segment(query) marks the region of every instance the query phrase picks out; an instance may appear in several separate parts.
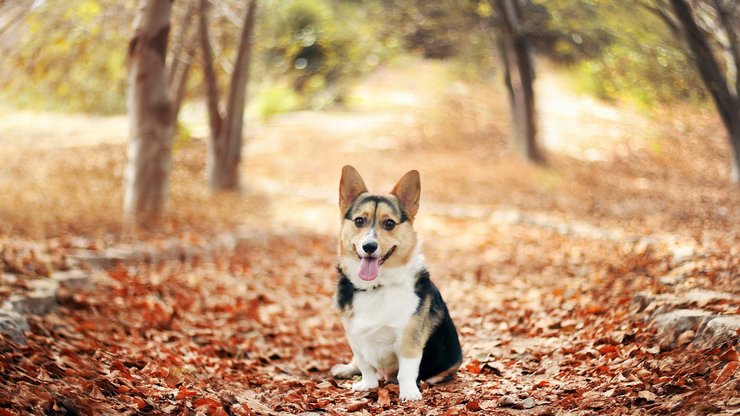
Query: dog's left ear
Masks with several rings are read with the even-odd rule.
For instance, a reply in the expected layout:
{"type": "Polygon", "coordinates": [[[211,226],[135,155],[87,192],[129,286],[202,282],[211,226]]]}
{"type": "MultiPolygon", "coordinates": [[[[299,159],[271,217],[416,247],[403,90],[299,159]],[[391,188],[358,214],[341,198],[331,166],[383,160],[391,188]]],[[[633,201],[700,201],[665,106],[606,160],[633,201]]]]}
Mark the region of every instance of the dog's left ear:
{"type": "Polygon", "coordinates": [[[419,208],[420,192],[420,176],[418,170],[412,170],[408,172],[400,179],[391,192],[394,195],[398,198],[404,210],[411,220],[413,220],[419,208]]]}

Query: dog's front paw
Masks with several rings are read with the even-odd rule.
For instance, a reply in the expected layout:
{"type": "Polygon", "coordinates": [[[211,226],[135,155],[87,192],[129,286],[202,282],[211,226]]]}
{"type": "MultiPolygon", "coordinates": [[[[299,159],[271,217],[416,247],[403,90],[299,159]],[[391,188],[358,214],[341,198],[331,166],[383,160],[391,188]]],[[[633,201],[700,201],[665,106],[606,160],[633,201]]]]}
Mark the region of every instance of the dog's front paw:
{"type": "Polygon", "coordinates": [[[362,374],[354,363],[349,364],[338,364],[332,367],[330,371],[333,377],[339,379],[351,379],[353,376],[362,374]]]}
{"type": "Polygon", "coordinates": [[[401,401],[410,401],[421,400],[422,395],[415,383],[414,384],[407,386],[401,385],[400,390],[399,397],[401,401]]]}
{"type": "Polygon", "coordinates": [[[355,391],[366,391],[370,389],[377,388],[379,384],[377,380],[368,380],[367,378],[363,377],[363,379],[358,382],[354,383],[352,386],[352,390],[355,391]]]}

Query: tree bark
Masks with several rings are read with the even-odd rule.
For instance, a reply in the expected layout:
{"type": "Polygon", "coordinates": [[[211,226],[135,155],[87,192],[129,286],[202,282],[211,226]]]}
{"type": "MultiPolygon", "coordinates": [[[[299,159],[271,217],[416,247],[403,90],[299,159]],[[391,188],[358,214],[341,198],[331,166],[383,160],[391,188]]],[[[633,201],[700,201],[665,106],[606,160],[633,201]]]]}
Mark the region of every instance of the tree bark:
{"type": "Polygon", "coordinates": [[[538,162],[544,162],[544,157],[538,145],[535,100],[533,84],[535,76],[534,68],[526,36],[521,29],[521,11],[517,0],[496,0],[496,7],[500,18],[499,33],[499,47],[505,74],[505,83],[508,93],[513,126],[512,131],[511,144],[514,149],[529,161],[538,162]]]}
{"type": "Polygon", "coordinates": [[[725,78],[706,38],[695,20],[690,7],[685,0],[669,0],[674,12],[681,25],[685,40],[702,79],[710,93],[717,108],[723,123],[727,131],[732,153],[732,170],[731,175],[734,182],[740,184],[740,104],[737,93],[731,89],[729,83],[725,78]]]}
{"type": "Polygon", "coordinates": [[[216,75],[213,60],[213,54],[208,27],[208,4],[209,0],[200,0],[199,33],[199,38],[201,47],[204,82],[206,90],[206,106],[209,118],[209,124],[211,135],[210,146],[220,134],[221,126],[223,117],[220,110],[220,101],[216,75]]]}
{"type": "MultiPolygon", "coordinates": [[[[238,169],[241,159],[242,137],[249,71],[252,37],[255,23],[257,0],[251,0],[247,7],[242,28],[238,50],[227,97],[225,114],[222,116],[218,106],[218,94],[215,74],[212,63],[212,54],[207,31],[206,15],[201,13],[201,40],[204,57],[204,75],[207,92],[207,99],[209,115],[209,123],[211,127],[211,138],[208,149],[207,171],[208,181],[213,190],[236,190],[239,186],[239,173],[238,169]]],[[[206,7],[207,0],[200,0],[203,13],[206,7]]]]}
{"type": "Polygon", "coordinates": [[[168,87],[171,93],[174,118],[177,120],[179,113],[185,94],[187,82],[193,61],[193,57],[197,48],[198,44],[196,37],[197,32],[193,30],[192,25],[193,16],[196,9],[196,0],[187,0],[179,22],[179,29],[172,41],[173,46],[169,62],[167,73],[167,77],[168,87]]]}
{"type": "Polygon", "coordinates": [[[171,100],[167,86],[165,65],[170,24],[171,0],[148,0],[143,2],[135,23],[135,33],[129,45],[128,58],[128,99],[127,104],[130,123],[130,135],[128,149],[128,162],[125,172],[124,214],[127,222],[142,226],[151,225],[161,218],[165,206],[171,161],[172,138],[174,130],[174,120],[171,100]]]}

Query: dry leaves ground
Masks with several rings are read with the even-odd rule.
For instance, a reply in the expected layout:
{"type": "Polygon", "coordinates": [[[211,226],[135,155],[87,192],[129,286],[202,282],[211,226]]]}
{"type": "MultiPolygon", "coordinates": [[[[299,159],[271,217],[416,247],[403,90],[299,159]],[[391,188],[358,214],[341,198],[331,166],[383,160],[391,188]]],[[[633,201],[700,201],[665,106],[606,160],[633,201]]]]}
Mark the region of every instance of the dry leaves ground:
{"type": "MultiPolygon", "coordinates": [[[[30,318],[31,327],[25,347],[0,337],[0,414],[398,414],[734,414],[740,410],[737,335],[710,347],[690,343],[689,334],[671,344],[661,344],[635,299],[641,293],[672,295],[698,287],[737,295],[740,260],[740,193],[726,181],[726,146],[716,117],[685,111],[642,121],[650,130],[632,131],[633,119],[598,118],[589,105],[565,100],[582,117],[583,131],[562,126],[559,134],[576,135],[587,159],[551,140],[550,167],[531,167],[508,156],[502,138],[507,124],[492,99],[499,93],[474,84],[438,84],[440,67],[418,62],[413,67],[374,76],[363,85],[365,103],[354,112],[284,115],[253,129],[244,164],[245,192],[211,202],[201,184],[203,145],[195,142],[176,152],[172,212],[165,229],[139,236],[124,233],[117,224],[123,147],[119,145],[14,154],[0,176],[11,202],[3,201],[2,266],[17,279],[2,286],[9,293],[21,291],[35,276],[72,265],[68,255],[80,247],[96,250],[140,237],[150,241],[176,235],[196,245],[241,223],[239,244],[232,250],[219,250],[189,258],[127,264],[93,274],[93,286],[85,290],[62,290],[56,312],[30,318]],[[331,380],[327,369],[351,355],[333,306],[337,179],[342,164],[356,165],[372,189],[385,190],[408,168],[422,171],[422,202],[417,229],[423,238],[432,277],[443,292],[462,339],[466,360],[457,378],[446,385],[423,388],[424,399],[417,403],[399,403],[397,385],[387,385],[368,393],[351,392],[351,381],[331,380]],[[373,106],[372,94],[391,84],[405,100],[373,106]],[[70,167],[68,161],[77,156],[91,163],[70,167]],[[109,190],[103,198],[86,184],[109,190]],[[665,276],[673,276],[681,282],[666,284],[665,276]],[[607,142],[598,132],[611,132],[607,142]],[[65,210],[48,209],[62,203],[65,210]]],[[[723,299],[699,305],[717,314],[738,314],[738,301],[723,299]]],[[[547,101],[542,105],[545,124],[557,123],[559,115],[547,111],[547,101]]],[[[619,115],[630,110],[612,108],[619,115]]]]}

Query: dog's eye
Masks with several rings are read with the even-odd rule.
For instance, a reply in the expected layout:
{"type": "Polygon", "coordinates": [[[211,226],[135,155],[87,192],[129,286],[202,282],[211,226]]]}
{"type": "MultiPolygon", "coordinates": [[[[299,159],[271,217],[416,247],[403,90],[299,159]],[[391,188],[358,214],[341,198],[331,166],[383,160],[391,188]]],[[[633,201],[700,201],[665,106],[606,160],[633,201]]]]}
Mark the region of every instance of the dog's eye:
{"type": "Polygon", "coordinates": [[[354,220],[354,223],[357,228],[361,228],[365,225],[366,221],[365,218],[361,217],[359,217],[354,220]]]}
{"type": "Polygon", "coordinates": [[[389,219],[388,219],[383,222],[383,227],[384,229],[389,231],[393,230],[396,225],[396,224],[393,220],[389,219]]]}

